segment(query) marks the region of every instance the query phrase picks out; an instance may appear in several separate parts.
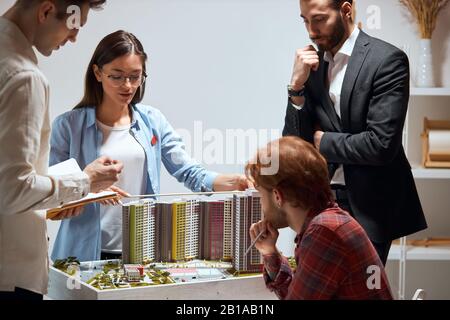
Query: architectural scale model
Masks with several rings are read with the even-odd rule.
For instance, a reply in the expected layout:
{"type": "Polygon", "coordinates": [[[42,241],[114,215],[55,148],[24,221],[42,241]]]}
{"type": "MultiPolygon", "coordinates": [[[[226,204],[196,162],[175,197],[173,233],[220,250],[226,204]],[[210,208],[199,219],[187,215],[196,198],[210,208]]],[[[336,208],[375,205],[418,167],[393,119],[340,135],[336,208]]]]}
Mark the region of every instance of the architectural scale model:
{"type": "Polygon", "coordinates": [[[231,262],[198,260],[193,260],[182,262],[156,262],[143,265],[137,264],[123,264],[120,259],[98,261],[80,262],[72,257],[67,258],[69,259],[59,260],[52,266],[68,275],[71,279],[76,279],[85,284],[98,290],[110,290],[170,284],[195,283],[214,280],[230,279],[240,277],[244,278],[252,275],[247,273],[243,274],[237,274],[232,266],[231,262]]]}
{"type": "Polygon", "coordinates": [[[197,259],[220,261],[231,261],[234,269],[239,273],[252,272],[260,272],[262,267],[262,260],[261,256],[256,248],[252,248],[249,254],[245,255],[245,252],[251,243],[249,233],[249,229],[252,223],[259,221],[262,217],[260,198],[258,191],[251,189],[222,200],[208,200],[200,198],[165,201],[147,199],[123,205],[123,247],[123,264],[142,264],[153,262],[163,262],[186,261],[197,259]]]}

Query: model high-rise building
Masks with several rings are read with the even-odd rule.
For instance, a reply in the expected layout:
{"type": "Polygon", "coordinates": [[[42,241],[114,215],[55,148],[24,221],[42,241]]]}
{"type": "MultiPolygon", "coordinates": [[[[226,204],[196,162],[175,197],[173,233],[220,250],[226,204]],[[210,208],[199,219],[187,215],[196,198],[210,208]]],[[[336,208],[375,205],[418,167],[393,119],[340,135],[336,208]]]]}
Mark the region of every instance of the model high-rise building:
{"type": "Polygon", "coordinates": [[[223,259],[224,218],[224,201],[200,201],[200,258],[208,260],[219,260],[223,259]]]}
{"type": "Polygon", "coordinates": [[[171,252],[172,250],[172,230],[173,218],[172,203],[168,202],[159,202],[156,204],[155,219],[155,261],[172,261],[172,256],[171,252]]]}
{"type": "Polygon", "coordinates": [[[122,224],[122,235],[123,261],[127,263],[141,263],[146,260],[154,260],[155,256],[155,202],[151,200],[147,200],[136,203],[124,205],[123,209],[122,224]]]}
{"type": "Polygon", "coordinates": [[[233,256],[233,198],[228,198],[224,200],[224,208],[223,231],[223,260],[231,260],[233,256]]]}
{"type": "Polygon", "coordinates": [[[249,229],[252,223],[259,221],[262,217],[259,193],[249,190],[223,200],[212,200],[186,199],[166,202],[158,201],[142,201],[125,205],[123,209],[123,262],[139,264],[145,261],[180,261],[198,258],[209,260],[233,260],[234,268],[240,272],[256,272],[261,270],[262,264],[261,256],[256,248],[252,249],[248,255],[243,255],[250,244],[249,229]]]}
{"type": "Polygon", "coordinates": [[[123,210],[123,260],[127,263],[141,263],[145,260],[168,261],[177,261],[198,258],[199,238],[199,202],[196,198],[195,200],[186,200],[165,202],[143,201],[124,205],[123,210]],[[147,215],[151,212],[151,216],[147,215]]]}
{"type": "Polygon", "coordinates": [[[262,258],[258,250],[254,246],[246,256],[245,254],[247,248],[251,245],[251,241],[249,231],[251,224],[255,223],[262,219],[262,215],[259,192],[249,190],[244,194],[234,195],[234,217],[233,215],[234,223],[234,237],[233,241],[234,245],[233,260],[233,265],[236,270],[242,272],[260,272],[262,269],[262,258]]]}
{"type": "MultiPolygon", "coordinates": [[[[251,225],[258,222],[264,218],[261,205],[261,198],[259,193],[255,190],[251,191],[248,191],[249,196],[250,214],[250,224],[248,227],[247,232],[248,240],[250,240],[249,230],[251,225]]],[[[249,255],[247,262],[247,271],[254,272],[254,271],[258,272],[262,272],[263,262],[262,256],[260,253],[254,246],[248,255],[249,255]]],[[[247,250],[247,248],[244,249],[247,250]]]]}
{"type": "Polygon", "coordinates": [[[186,223],[185,240],[185,257],[187,260],[194,259],[199,257],[199,219],[200,207],[198,198],[191,200],[186,200],[186,223]]]}
{"type": "Polygon", "coordinates": [[[172,242],[171,261],[178,261],[185,260],[186,256],[186,202],[174,202],[172,205],[172,242]]]}

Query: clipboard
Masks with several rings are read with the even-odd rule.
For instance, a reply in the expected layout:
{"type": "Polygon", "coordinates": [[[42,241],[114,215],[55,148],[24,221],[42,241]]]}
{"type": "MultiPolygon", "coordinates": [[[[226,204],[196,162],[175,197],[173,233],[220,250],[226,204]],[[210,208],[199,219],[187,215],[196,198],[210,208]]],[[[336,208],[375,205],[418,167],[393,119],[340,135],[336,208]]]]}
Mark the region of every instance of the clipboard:
{"type": "MultiPolygon", "coordinates": [[[[46,213],[46,219],[51,219],[64,210],[97,202],[99,201],[113,199],[118,200],[119,198],[118,193],[111,191],[104,191],[97,193],[90,193],[85,197],[81,199],[69,202],[61,206],[56,208],[48,209],[46,213]]],[[[78,173],[82,172],[76,160],[72,158],[67,160],[50,167],[48,170],[49,175],[55,176],[78,173]]]]}
{"type": "Polygon", "coordinates": [[[62,206],[55,208],[47,210],[46,215],[46,219],[51,219],[57,215],[62,211],[68,209],[93,203],[104,200],[119,200],[119,195],[115,192],[110,191],[101,192],[96,194],[91,193],[86,197],[79,200],[70,202],[62,206]]]}

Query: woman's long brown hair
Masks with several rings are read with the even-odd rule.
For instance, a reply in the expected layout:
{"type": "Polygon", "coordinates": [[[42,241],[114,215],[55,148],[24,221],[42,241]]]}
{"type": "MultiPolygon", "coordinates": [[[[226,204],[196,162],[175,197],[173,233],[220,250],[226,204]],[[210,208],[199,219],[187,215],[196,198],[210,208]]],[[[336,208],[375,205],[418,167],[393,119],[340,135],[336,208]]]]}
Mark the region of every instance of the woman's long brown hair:
{"type": "MultiPolygon", "coordinates": [[[[96,49],[90,62],[86,73],[84,95],[81,101],[76,105],[75,109],[86,107],[94,107],[98,106],[102,103],[103,95],[103,90],[102,83],[97,81],[94,72],[93,66],[96,65],[101,69],[105,65],[122,56],[134,53],[142,57],[143,74],[146,75],[146,66],[147,56],[140,41],[131,33],[120,30],[106,36],[101,40],[96,49]]],[[[132,104],[136,104],[141,102],[144,96],[145,90],[145,83],[139,87],[131,103],[132,104]]]]}

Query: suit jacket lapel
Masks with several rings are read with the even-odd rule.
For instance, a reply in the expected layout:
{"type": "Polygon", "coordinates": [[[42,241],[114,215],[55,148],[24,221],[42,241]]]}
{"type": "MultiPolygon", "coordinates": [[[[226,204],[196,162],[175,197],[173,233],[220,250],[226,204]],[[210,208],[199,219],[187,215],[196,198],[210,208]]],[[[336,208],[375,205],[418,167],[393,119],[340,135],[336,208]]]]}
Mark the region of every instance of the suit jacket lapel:
{"type": "Polygon", "coordinates": [[[350,58],[344,78],[341,93],[340,108],[341,106],[341,117],[342,123],[344,128],[348,128],[349,112],[349,105],[350,99],[355,83],[366,57],[369,50],[368,43],[369,45],[369,39],[368,35],[361,31],[356,41],[354,49],[350,58]]]}

